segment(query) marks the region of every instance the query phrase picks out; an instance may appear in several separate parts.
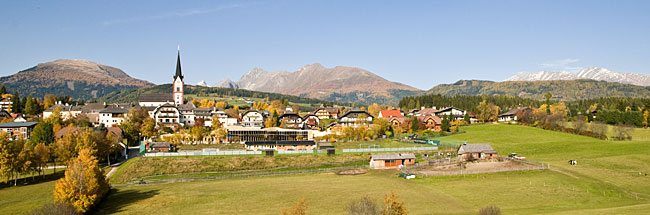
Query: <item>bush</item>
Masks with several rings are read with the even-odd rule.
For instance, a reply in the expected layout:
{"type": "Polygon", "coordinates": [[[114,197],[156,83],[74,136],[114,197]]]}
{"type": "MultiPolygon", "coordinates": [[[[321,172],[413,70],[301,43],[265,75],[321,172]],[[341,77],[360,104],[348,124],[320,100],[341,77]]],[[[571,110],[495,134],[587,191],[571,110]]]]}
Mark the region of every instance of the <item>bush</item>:
{"type": "Polygon", "coordinates": [[[398,200],[398,196],[395,193],[391,192],[390,195],[386,195],[384,198],[384,208],[381,213],[381,214],[386,215],[406,215],[407,213],[406,209],[401,201],[398,200]]]}
{"type": "Polygon", "coordinates": [[[495,206],[488,206],[479,210],[479,215],[500,215],[501,213],[501,212],[499,208],[495,206]]]}
{"type": "Polygon", "coordinates": [[[376,215],[380,213],[379,207],[378,206],[375,201],[370,198],[366,196],[360,199],[350,202],[346,209],[349,215],[376,215]]]}

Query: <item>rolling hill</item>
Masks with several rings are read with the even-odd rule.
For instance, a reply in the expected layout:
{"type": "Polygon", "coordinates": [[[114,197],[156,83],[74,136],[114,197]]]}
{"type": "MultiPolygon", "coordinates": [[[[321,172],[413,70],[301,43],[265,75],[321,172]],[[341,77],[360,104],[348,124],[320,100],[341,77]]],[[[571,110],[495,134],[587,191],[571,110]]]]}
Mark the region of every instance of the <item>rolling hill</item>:
{"type": "Polygon", "coordinates": [[[37,97],[42,97],[46,94],[54,94],[58,96],[67,96],[78,99],[93,99],[101,97],[112,92],[127,89],[132,89],[154,85],[146,81],[133,78],[120,69],[110,66],[84,60],[61,59],[54,61],[40,64],[12,75],[0,78],[0,85],[4,85],[10,92],[18,91],[21,96],[31,95],[37,97]]]}
{"type": "Polygon", "coordinates": [[[650,87],[646,87],[634,85],[592,80],[559,80],[537,81],[509,81],[499,82],[475,80],[461,80],[453,84],[441,84],[434,87],[427,91],[426,94],[438,94],[446,96],[461,95],[500,95],[519,96],[524,98],[539,99],[543,99],[543,95],[547,92],[551,92],[555,99],[568,101],[604,97],[640,97],[645,98],[650,97],[650,87]]]}

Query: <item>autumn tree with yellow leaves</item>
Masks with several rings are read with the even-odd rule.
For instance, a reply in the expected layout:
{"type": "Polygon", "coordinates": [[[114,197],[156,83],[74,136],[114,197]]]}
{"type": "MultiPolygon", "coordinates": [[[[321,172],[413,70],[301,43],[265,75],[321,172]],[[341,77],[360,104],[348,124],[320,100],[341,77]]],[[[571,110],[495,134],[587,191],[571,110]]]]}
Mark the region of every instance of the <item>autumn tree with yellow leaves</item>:
{"type": "Polygon", "coordinates": [[[56,202],[66,202],[72,204],[79,213],[84,213],[99,202],[101,198],[110,188],[108,181],[104,176],[104,171],[98,166],[98,162],[90,149],[83,149],[79,154],[79,156],[71,162],[69,168],[66,170],[64,178],[58,180],[55,186],[54,195],[56,202]]]}

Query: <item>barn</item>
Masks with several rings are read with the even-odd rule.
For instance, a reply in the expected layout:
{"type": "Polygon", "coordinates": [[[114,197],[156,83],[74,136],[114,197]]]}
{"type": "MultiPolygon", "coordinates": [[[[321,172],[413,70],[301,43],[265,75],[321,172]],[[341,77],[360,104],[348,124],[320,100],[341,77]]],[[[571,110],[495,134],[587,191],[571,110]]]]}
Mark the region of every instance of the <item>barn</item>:
{"type": "Polygon", "coordinates": [[[465,143],[460,145],[457,152],[460,159],[463,160],[467,160],[480,159],[484,160],[489,159],[495,159],[498,157],[498,153],[490,146],[491,145],[486,143],[474,144],[469,144],[465,143]]]}
{"type": "Polygon", "coordinates": [[[415,155],[412,153],[391,153],[389,154],[372,154],[370,162],[370,168],[375,169],[388,169],[397,168],[401,165],[407,166],[415,164],[415,155]]]}

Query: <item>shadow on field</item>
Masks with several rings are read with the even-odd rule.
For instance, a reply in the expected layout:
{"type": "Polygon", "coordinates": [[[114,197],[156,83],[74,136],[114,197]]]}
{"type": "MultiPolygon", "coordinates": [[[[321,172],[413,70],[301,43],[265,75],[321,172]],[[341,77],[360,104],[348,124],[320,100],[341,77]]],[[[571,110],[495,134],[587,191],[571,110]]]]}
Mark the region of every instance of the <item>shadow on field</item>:
{"type": "MultiPolygon", "coordinates": [[[[37,184],[56,180],[63,177],[65,173],[64,171],[59,171],[55,173],[42,176],[28,176],[21,178],[17,180],[17,185],[20,186],[37,184]]],[[[4,182],[0,182],[0,189],[1,189],[14,186],[15,180],[12,180],[4,182]]]]}
{"type": "Polygon", "coordinates": [[[111,189],[109,195],[103,199],[99,206],[93,211],[88,214],[112,214],[122,212],[124,207],[128,206],[137,202],[143,200],[153,197],[159,194],[158,190],[141,191],[135,190],[129,190],[119,191],[115,189],[111,189]]]}

